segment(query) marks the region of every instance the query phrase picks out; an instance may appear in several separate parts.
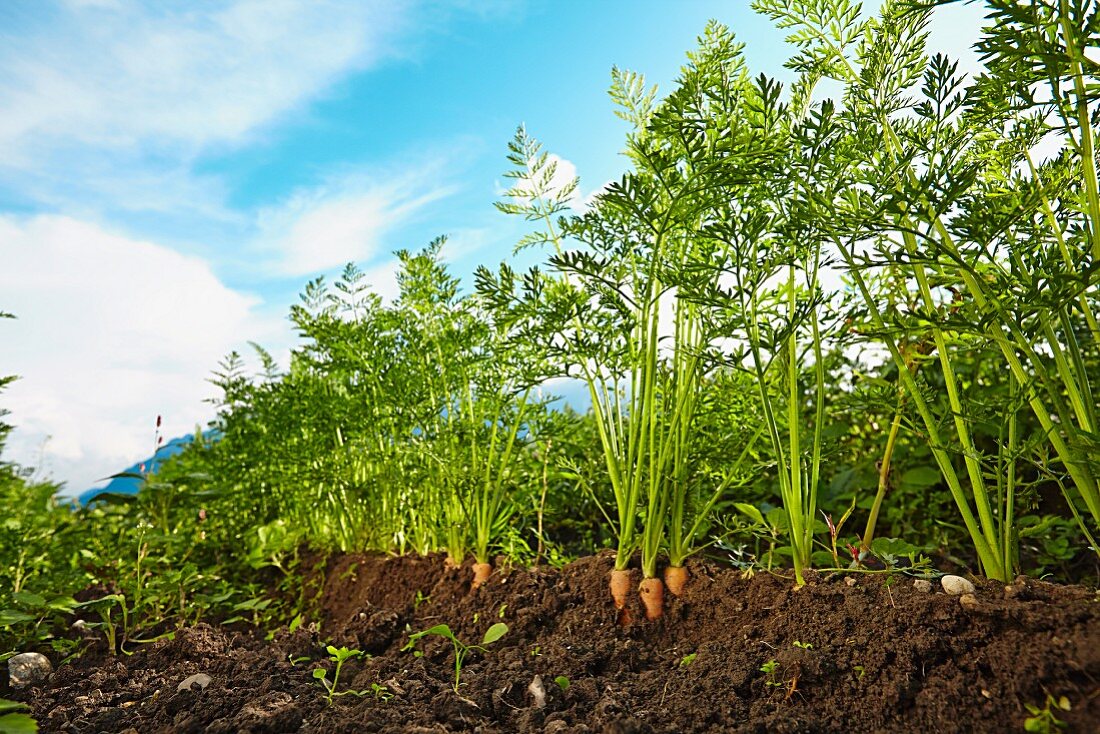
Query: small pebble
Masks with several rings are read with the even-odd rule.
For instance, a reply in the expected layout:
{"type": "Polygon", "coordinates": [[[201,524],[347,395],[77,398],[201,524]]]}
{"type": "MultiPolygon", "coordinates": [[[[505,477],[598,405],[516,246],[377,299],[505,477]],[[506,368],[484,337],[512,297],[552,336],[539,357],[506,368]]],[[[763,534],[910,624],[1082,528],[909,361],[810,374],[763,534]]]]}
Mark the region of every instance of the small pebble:
{"type": "Polygon", "coordinates": [[[974,594],[963,594],[959,597],[960,605],[968,611],[975,611],[981,607],[981,604],[974,594]]]}
{"type": "Polygon", "coordinates": [[[922,593],[931,593],[932,585],[930,581],[925,579],[916,579],[913,584],[915,590],[922,593]]]}
{"type": "Polygon", "coordinates": [[[952,595],[974,594],[976,589],[973,583],[963,577],[952,575],[945,575],[941,580],[941,585],[946,593],[952,595]]]}
{"type": "Polygon", "coordinates": [[[204,690],[211,682],[212,680],[210,676],[203,673],[197,673],[187,678],[178,685],[177,690],[182,691],[191,689],[193,685],[198,685],[200,690],[204,690]]]}
{"type": "Polygon", "coordinates": [[[850,587],[855,586],[857,582],[855,577],[850,576],[845,579],[846,585],[850,587]]]}
{"type": "Polygon", "coordinates": [[[1006,599],[1013,599],[1020,595],[1022,588],[1014,585],[1006,585],[1004,588],[1004,595],[1006,599]]]}
{"type": "Polygon", "coordinates": [[[540,675],[536,674],[532,680],[528,687],[528,692],[532,695],[534,706],[540,709],[545,707],[546,703],[546,692],[540,675]]]}
{"type": "Polygon", "coordinates": [[[47,658],[39,653],[22,653],[9,658],[8,663],[9,678],[10,684],[13,688],[22,688],[45,680],[52,672],[52,666],[47,658]]]}

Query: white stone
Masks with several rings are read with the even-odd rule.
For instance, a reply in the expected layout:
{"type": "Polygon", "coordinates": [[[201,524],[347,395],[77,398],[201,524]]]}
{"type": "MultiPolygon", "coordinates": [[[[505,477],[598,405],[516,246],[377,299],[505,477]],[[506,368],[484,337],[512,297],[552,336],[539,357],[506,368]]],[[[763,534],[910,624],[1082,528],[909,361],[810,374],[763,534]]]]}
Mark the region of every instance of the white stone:
{"type": "Polygon", "coordinates": [[[11,657],[8,661],[9,681],[12,688],[22,688],[46,679],[52,672],[52,665],[44,655],[37,653],[23,653],[11,657]]]}
{"type": "Polygon", "coordinates": [[[915,590],[922,593],[931,593],[932,585],[930,581],[925,579],[916,579],[913,584],[915,590]]]}
{"type": "Polygon", "coordinates": [[[528,687],[528,691],[532,696],[535,707],[540,709],[545,707],[546,701],[546,691],[540,675],[536,674],[528,687]]]}
{"type": "Polygon", "coordinates": [[[941,585],[946,593],[952,595],[973,594],[976,590],[974,584],[968,580],[962,577],[953,575],[945,575],[941,580],[941,585]]]}
{"type": "Polygon", "coordinates": [[[197,684],[202,691],[213,681],[209,675],[202,673],[197,673],[187,678],[178,685],[177,690],[180,691],[192,689],[192,686],[197,684]]]}

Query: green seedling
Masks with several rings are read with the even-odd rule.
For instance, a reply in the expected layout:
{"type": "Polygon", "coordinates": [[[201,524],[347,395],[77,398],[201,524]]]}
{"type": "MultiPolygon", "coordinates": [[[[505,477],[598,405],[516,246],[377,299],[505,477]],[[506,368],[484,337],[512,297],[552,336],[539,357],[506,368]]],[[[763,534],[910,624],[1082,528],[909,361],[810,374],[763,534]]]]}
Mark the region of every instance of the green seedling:
{"type": "Polygon", "coordinates": [[[100,629],[104,635],[111,654],[116,654],[120,648],[119,631],[112,617],[112,611],[116,606],[121,609],[123,622],[123,639],[128,627],[128,613],[125,596],[118,594],[110,594],[99,598],[80,603],[78,606],[92,609],[100,616],[101,622],[87,625],[91,627],[100,629]]]}
{"type": "Polygon", "coordinates": [[[376,682],[371,684],[371,692],[374,696],[376,698],[385,702],[393,698],[394,694],[390,693],[387,687],[376,682]]]}
{"type": "Polygon", "coordinates": [[[498,622],[490,627],[485,633],[480,645],[468,645],[459,640],[447,625],[437,625],[426,630],[410,635],[409,642],[401,649],[404,651],[413,650],[417,656],[422,656],[421,652],[415,649],[417,642],[425,636],[436,635],[451,641],[454,647],[455,659],[455,675],[453,688],[457,694],[460,684],[460,677],[463,664],[470,651],[476,651],[486,652],[487,650],[484,646],[495,642],[508,632],[508,625],[498,622]]]}
{"type": "Polygon", "coordinates": [[[692,653],[683,656],[679,663],[679,667],[683,668],[691,665],[695,660],[697,656],[697,653],[692,653]]]}
{"type": "Polygon", "coordinates": [[[541,645],[535,645],[529,653],[530,656],[534,657],[541,656],[541,645]]]}
{"type": "Polygon", "coordinates": [[[28,707],[24,704],[5,699],[0,699],[0,732],[7,734],[33,734],[38,731],[37,723],[30,715],[23,713],[16,713],[28,707]]]}
{"type": "Polygon", "coordinates": [[[293,654],[288,654],[287,658],[291,665],[295,667],[301,663],[310,661],[310,656],[293,656],[293,654]]]}
{"type": "Polygon", "coordinates": [[[337,690],[339,678],[342,668],[348,660],[365,656],[364,652],[357,650],[352,650],[346,647],[337,648],[329,644],[326,649],[335,665],[331,682],[328,678],[328,671],[324,668],[318,668],[313,671],[313,677],[320,682],[327,692],[327,701],[331,705],[335,696],[350,695],[363,696],[367,691],[346,690],[341,692],[337,690]]]}
{"type": "Polygon", "coordinates": [[[570,686],[570,681],[568,677],[561,675],[554,677],[554,681],[559,687],[563,692],[567,691],[570,686]]]}
{"type": "Polygon", "coordinates": [[[860,665],[854,665],[853,669],[857,674],[857,680],[862,680],[866,672],[864,666],[860,665]]]}
{"type": "Polygon", "coordinates": [[[1067,723],[1055,716],[1055,709],[1061,711],[1071,711],[1071,705],[1067,697],[1062,696],[1057,699],[1048,694],[1046,698],[1045,704],[1042,708],[1033,704],[1025,704],[1025,707],[1032,715],[1025,719],[1024,726],[1026,732],[1036,732],[1040,734],[1049,734],[1067,728],[1067,723]]]}
{"type": "Polygon", "coordinates": [[[502,619],[505,617],[505,613],[508,606],[507,604],[502,604],[499,609],[498,614],[498,618],[502,619]]]}
{"type": "Polygon", "coordinates": [[[418,589],[415,596],[413,603],[414,611],[418,610],[419,606],[425,603],[430,603],[431,599],[430,595],[424,595],[422,591],[418,589]]]}
{"type": "Polygon", "coordinates": [[[769,660],[758,669],[766,675],[766,685],[770,687],[782,687],[782,683],[779,679],[778,673],[779,665],[777,661],[773,660],[769,660]]]}
{"type": "Polygon", "coordinates": [[[809,643],[798,641],[797,640],[792,643],[794,647],[801,648],[799,649],[809,650],[813,648],[813,644],[809,643]]]}

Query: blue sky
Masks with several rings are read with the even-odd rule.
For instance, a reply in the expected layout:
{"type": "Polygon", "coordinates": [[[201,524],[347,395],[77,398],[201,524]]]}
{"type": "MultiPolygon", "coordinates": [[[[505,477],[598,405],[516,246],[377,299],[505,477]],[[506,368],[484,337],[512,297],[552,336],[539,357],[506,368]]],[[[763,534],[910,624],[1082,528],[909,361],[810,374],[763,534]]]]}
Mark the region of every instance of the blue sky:
{"type": "MultiPolygon", "coordinates": [[[[624,124],[614,117],[606,92],[611,65],[634,69],[666,89],[710,17],[728,24],[745,44],[752,68],[784,78],[782,34],[750,10],[748,0],[355,0],[231,0],[171,3],[118,0],[9,0],[0,5],[0,309],[17,313],[19,321],[0,323],[0,372],[24,376],[1,400],[18,426],[6,455],[80,489],[147,453],[156,414],[163,414],[167,435],[187,433],[211,416],[207,378],[221,356],[253,339],[284,355],[294,342],[285,314],[305,282],[355,260],[382,294],[393,293],[392,250],[419,247],[441,233],[452,237],[447,255],[458,275],[508,257],[520,229],[491,207],[503,184],[505,146],[520,122],[562,160],[562,171],[580,174],[582,196],[621,174],[624,124]]],[[[936,24],[943,45],[959,53],[976,37],[976,10],[963,9],[936,24]]]]}

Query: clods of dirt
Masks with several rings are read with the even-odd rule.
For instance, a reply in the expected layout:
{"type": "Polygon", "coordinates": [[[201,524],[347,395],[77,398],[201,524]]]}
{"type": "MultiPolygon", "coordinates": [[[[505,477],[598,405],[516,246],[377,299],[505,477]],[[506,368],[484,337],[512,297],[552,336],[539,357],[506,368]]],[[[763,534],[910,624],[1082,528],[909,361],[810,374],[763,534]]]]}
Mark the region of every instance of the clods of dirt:
{"type": "Polygon", "coordinates": [[[647,623],[635,592],[628,611],[633,622],[622,627],[606,587],[613,560],[606,555],[582,559],[562,569],[497,570],[484,586],[471,593],[469,568],[448,568],[440,556],[390,558],[346,555],[328,561],[320,613],[313,623],[265,642],[263,636],[198,625],[166,640],[142,646],[131,656],[80,659],[58,668],[46,682],[4,696],[26,701],[45,732],[483,732],[882,732],[1023,731],[1029,704],[1044,708],[1048,696],[1068,698],[1072,710],[1050,709],[1075,732],[1100,731],[1100,599],[1095,592],[1022,579],[1009,586],[981,581],[965,603],[934,586],[929,590],[904,577],[815,577],[796,591],[790,579],[762,573],[747,579],[741,573],[696,561],[684,596],[666,595],[665,617],[647,623]],[[464,643],[478,643],[488,626],[503,621],[510,629],[498,642],[467,655],[456,693],[453,644],[441,637],[425,637],[415,651],[403,651],[409,633],[445,623],[464,643]],[[313,669],[333,667],[322,647],[329,641],[371,654],[345,664],[335,691],[357,691],[329,699],[313,669]],[[188,678],[209,682],[182,686],[188,678]]]}

